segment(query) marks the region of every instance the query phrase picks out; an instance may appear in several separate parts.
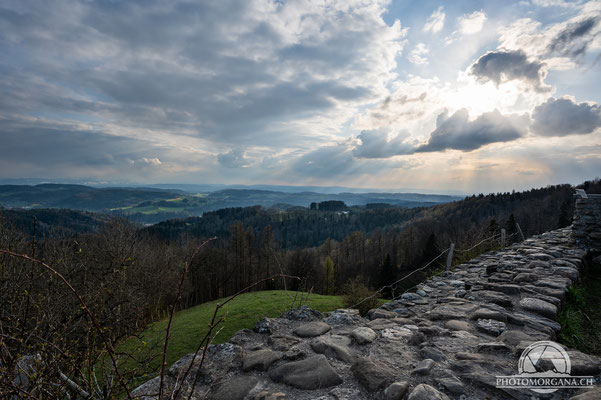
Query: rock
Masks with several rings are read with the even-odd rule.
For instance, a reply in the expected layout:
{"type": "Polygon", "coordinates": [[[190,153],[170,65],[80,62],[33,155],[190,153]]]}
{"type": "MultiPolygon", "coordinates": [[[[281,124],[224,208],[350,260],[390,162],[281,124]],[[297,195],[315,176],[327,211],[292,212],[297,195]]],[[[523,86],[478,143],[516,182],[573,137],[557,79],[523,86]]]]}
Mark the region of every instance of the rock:
{"type": "Polygon", "coordinates": [[[323,314],[316,310],[314,310],[307,306],[304,305],[298,308],[284,312],[281,316],[281,318],[297,321],[317,321],[323,319],[323,314]]]}
{"type": "Polygon", "coordinates": [[[267,390],[263,390],[263,391],[257,393],[253,396],[252,400],[287,400],[289,399],[285,393],[279,392],[275,392],[267,390]]]}
{"type": "Polygon", "coordinates": [[[405,381],[399,381],[393,383],[387,387],[384,393],[386,400],[399,400],[403,399],[409,388],[409,383],[405,381]]]}
{"type": "Polygon", "coordinates": [[[254,332],[262,334],[271,334],[273,331],[274,320],[271,318],[263,318],[260,320],[254,325],[253,330],[254,332]]]}
{"type": "Polygon", "coordinates": [[[463,289],[460,289],[455,292],[455,297],[459,298],[463,298],[467,295],[467,291],[463,289]]]}
{"type": "Polygon", "coordinates": [[[392,311],[388,311],[383,309],[371,309],[373,310],[369,310],[367,316],[369,320],[382,319],[390,319],[398,317],[398,314],[392,311]]]}
{"type": "Polygon", "coordinates": [[[424,342],[426,339],[425,335],[421,332],[417,331],[419,332],[414,332],[409,338],[407,342],[409,345],[413,345],[415,346],[420,344],[424,342]]]}
{"type": "Polygon", "coordinates": [[[516,283],[529,282],[533,282],[537,280],[538,280],[539,276],[533,273],[520,273],[514,277],[513,280],[516,283]]]}
{"type": "Polygon", "coordinates": [[[370,328],[366,327],[359,327],[352,331],[351,335],[355,340],[358,344],[362,344],[371,343],[375,340],[377,336],[374,330],[370,328]]]}
{"type": "Polygon", "coordinates": [[[414,293],[405,293],[401,295],[401,299],[408,301],[414,301],[422,299],[420,298],[422,297],[418,294],[414,293]]]}
{"type": "Polygon", "coordinates": [[[411,372],[411,374],[420,375],[428,375],[432,369],[435,365],[436,364],[434,360],[430,359],[423,359],[411,372]]]}
{"type": "Polygon", "coordinates": [[[534,260],[536,261],[532,261],[528,266],[528,270],[529,269],[541,268],[546,269],[550,267],[550,265],[548,262],[539,260],[534,260]]]}
{"type": "Polygon", "coordinates": [[[335,386],[342,383],[342,379],[332,368],[324,355],[316,355],[300,361],[286,363],[274,369],[269,373],[269,377],[276,382],[281,382],[300,389],[310,390],[327,387],[335,386]]]}
{"type": "Polygon", "coordinates": [[[520,290],[520,286],[519,285],[511,284],[505,284],[486,283],[484,286],[486,290],[496,291],[499,292],[511,295],[514,295],[519,294],[520,290]]]}
{"type": "Polygon", "coordinates": [[[496,340],[504,343],[509,346],[513,347],[517,346],[520,342],[527,341],[532,341],[533,338],[529,335],[521,331],[515,330],[506,330],[499,335],[496,340]]]}
{"type": "Polygon", "coordinates": [[[325,400],[331,400],[331,396],[332,397],[337,400],[352,400],[361,398],[362,394],[360,390],[352,388],[336,387],[328,392],[328,397],[323,396],[318,399],[325,400]]]}
{"type": "Polygon", "coordinates": [[[557,315],[557,307],[554,305],[542,300],[533,298],[525,298],[520,301],[520,306],[527,310],[536,312],[546,317],[550,318],[555,319],[557,315]]]}
{"type": "MultiPolygon", "coordinates": [[[[156,399],[157,395],[159,391],[160,381],[160,375],[147,381],[133,390],[131,394],[133,398],[138,399],[145,400],[156,399]]],[[[164,382],[165,392],[169,393],[175,388],[176,380],[169,376],[166,376],[164,382]]],[[[14,383],[23,384],[28,383],[22,381],[18,381],[14,383]]],[[[9,397],[7,398],[15,400],[21,397],[9,397]]]]}
{"type": "Polygon", "coordinates": [[[350,343],[350,339],[346,337],[335,335],[334,336],[318,338],[312,340],[310,346],[316,353],[323,354],[329,357],[333,357],[345,362],[351,363],[355,360],[348,345],[350,343]]]}
{"type": "Polygon", "coordinates": [[[579,278],[579,273],[577,269],[570,267],[554,267],[552,270],[553,274],[563,276],[568,278],[573,282],[577,281],[579,278]]]}
{"type": "Polygon", "coordinates": [[[575,375],[588,376],[596,375],[601,372],[601,360],[594,356],[585,354],[578,351],[575,350],[566,352],[570,358],[571,364],[571,375],[575,375]]]}
{"type": "Polygon", "coordinates": [[[209,400],[243,400],[250,391],[255,388],[258,383],[258,378],[251,376],[240,376],[238,377],[233,377],[220,384],[217,388],[209,393],[209,400]]]}
{"type": "Polygon", "coordinates": [[[287,360],[292,361],[298,360],[305,357],[308,354],[304,350],[296,346],[294,346],[284,353],[283,358],[287,360]]]}
{"type": "Polygon", "coordinates": [[[497,304],[504,307],[510,307],[513,305],[512,298],[506,295],[499,292],[484,290],[476,292],[477,299],[490,303],[497,304]]]}
{"type": "Polygon", "coordinates": [[[433,320],[463,319],[467,318],[468,314],[473,312],[476,308],[476,306],[472,304],[468,303],[466,304],[445,304],[437,307],[430,311],[425,314],[426,318],[433,320]]]}
{"type": "Polygon", "coordinates": [[[478,319],[477,326],[478,330],[494,336],[498,336],[507,329],[506,325],[504,322],[491,319],[478,319]]]}
{"type": "Polygon", "coordinates": [[[310,322],[300,326],[294,330],[295,334],[300,337],[307,338],[319,336],[324,334],[331,330],[330,325],[320,321],[310,322]]]}
{"type": "Polygon", "coordinates": [[[495,321],[507,322],[507,317],[505,313],[499,311],[493,310],[486,308],[480,308],[474,312],[470,315],[470,319],[474,320],[478,319],[497,320],[495,321]]]}
{"type": "Polygon", "coordinates": [[[421,384],[416,386],[410,394],[407,400],[449,400],[448,396],[440,392],[431,386],[425,384],[421,384]]]}
{"type": "Polygon", "coordinates": [[[508,346],[503,343],[497,342],[491,342],[487,343],[479,343],[477,347],[477,352],[480,353],[495,352],[493,353],[500,352],[505,352],[509,353],[511,350],[508,346]]]}
{"type": "Polygon", "coordinates": [[[438,379],[438,383],[445,388],[451,393],[457,395],[463,394],[465,390],[464,386],[460,380],[454,377],[450,377],[448,378],[444,378],[438,379]]]}
{"type": "Polygon", "coordinates": [[[329,314],[325,321],[328,325],[354,325],[360,323],[362,319],[359,314],[359,310],[353,309],[337,309],[329,314]]]}
{"type": "Polygon", "coordinates": [[[395,371],[388,367],[381,362],[375,362],[368,358],[360,358],[352,365],[351,370],[356,378],[368,391],[373,392],[383,388],[394,381],[395,371]]]}
{"type": "Polygon", "coordinates": [[[597,400],[601,398],[601,388],[596,388],[592,389],[577,395],[569,398],[569,400],[597,400]]]}
{"type": "Polygon", "coordinates": [[[420,356],[424,359],[431,359],[439,362],[445,360],[446,357],[444,355],[441,351],[433,347],[427,346],[423,347],[420,351],[420,356]]]}
{"type": "Polygon", "coordinates": [[[248,354],[243,357],[243,371],[257,370],[262,371],[266,371],[272,364],[280,359],[279,355],[273,351],[269,349],[262,349],[248,354]]]}
{"type": "Polygon", "coordinates": [[[426,297],[428,295],[426,291],[422,289],[418,289],[415,293],[422,297],[426,297]]]}
{"type": "Polygon", "coordinates": [[[292,336],[282,335],[274,335],[269,338],[269,343],[274,350],[279,351],[287,351],[294,346],[302,341],[292,336]]]}
{"type": "Polygon", "coordinates": [[[460,330],[467,331],[473,331],[473,325],[468,322],[460,320],[450,320],[445,323],[445,328],[458,331],[460,330]]]}
{"type": "Polygon", "coordinates": [[[405,326],[400,327],[398,326],[394,326],[390,328],[386,328],[380,331],[380,334],[383,339],[396,340],[400,340],[404,339],[407,340],[413,336],[414,332],[405,326]]]}

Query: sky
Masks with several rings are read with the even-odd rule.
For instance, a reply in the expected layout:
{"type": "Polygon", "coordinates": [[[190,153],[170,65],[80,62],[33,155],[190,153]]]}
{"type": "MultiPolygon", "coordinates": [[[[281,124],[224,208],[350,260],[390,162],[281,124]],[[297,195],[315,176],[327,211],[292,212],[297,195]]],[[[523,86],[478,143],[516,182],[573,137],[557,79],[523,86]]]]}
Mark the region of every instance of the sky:
{"type": "Polygon", "coordinates": [[[575,183],[601,176],[601,1],[529,0],[518,1],[252,0],[1,0],[0,9],[0,179],[31,178],[119,184],[188,183],[307,185],[363,187],[400,191],[406,188],[470,193],[518,190],[561,183],[575,183]]]}

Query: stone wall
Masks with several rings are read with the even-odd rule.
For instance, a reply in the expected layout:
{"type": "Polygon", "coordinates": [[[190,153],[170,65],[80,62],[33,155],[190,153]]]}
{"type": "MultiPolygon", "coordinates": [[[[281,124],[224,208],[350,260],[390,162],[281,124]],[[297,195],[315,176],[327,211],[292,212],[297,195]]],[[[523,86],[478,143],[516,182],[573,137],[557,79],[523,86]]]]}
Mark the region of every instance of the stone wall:
{"type": "Polygon", "coordinates": [[[601,196],[596,197],[590,197],[586,199],[580,198],[576,200],[572,230],[572,236],[575,242],[595,252],[601,252],[601,196]]]}
{"type": "MultiPolygon", "coordinates": [[[[181,379],[192,362],[192,377],[198,369],[199,359],[189,354],[169,368],[166,384],[169,390],[183,383],[184,391],[191,391],[193,399],[232,400],[356,400],[360,399],[413,400],[470,400],[601,399],[601,388],[586,390],[564,389],[547,395],[526,390],[496,388],[496,376],[516,375],[518,359],[522,351],[534,341],[554,340],[561,327],[557,321],[559,310],[566,299],[569,286],[578,281],[586,251],[570,242],[571,227],[537,236],[499,251],[487,253],[456,267],[446,276],[437,276],[421,284],[416,291],[370,311],[365,319],[354,310],[337,310],[325,316],[306,307],[286,312],[280,318],[260,320],[253,330],[239,330],[227,343],[211,346],[195,387],[193,378],[181,379]]],[[[593,375],[601,383],[601,360],[572,349],[566,349],[570,357],[572,375],[593,375]]],[[[147,400],[156,398],[159,378],[154,378],[136,389],[133,394],[147,400]]]]}

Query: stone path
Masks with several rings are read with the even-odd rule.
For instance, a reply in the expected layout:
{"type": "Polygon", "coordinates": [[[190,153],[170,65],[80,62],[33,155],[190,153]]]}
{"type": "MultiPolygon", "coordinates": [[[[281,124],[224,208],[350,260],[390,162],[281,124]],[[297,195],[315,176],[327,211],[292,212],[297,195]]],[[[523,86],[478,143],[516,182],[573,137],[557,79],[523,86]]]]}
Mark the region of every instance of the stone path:
{"type": "MultiPolygon", "coordinates": [[[[564,390],[546,396],[526,390],[496,389],[494,376],[517,374],[517,358],[527,346],[538,340],[553,340],[560,327],[556,319],[570,285],[578,280],[585,252],[569,244],[570,228],[546,233],[499,251],[484,254],[455,268],[449,276],[435,277],[419,286],[417,291],[369,312],[367,318],[360,317],[355,310],[337,310],[326,317],[306,306],[284,313],[281,318],[260,320],[253,330],[240,330],[225,344],[212,346],[192,398],[272,400],[297,399],[341,400],[346,399],[473,400],[492,399],[562,399],[574,396],[578,399],[601,399],[601,392],[564,390]]],[[[573,373],[601,377],[601,360],[570,349],[573,373]]],[[[171,388],[192,360],[190,355],[175,363],[169,370],[167,387],[171,388]]],[[[158,377],[135,389],[134,395],[151,400],[157,391],[158,377]]],[[[191,381],[184,386],[190,390],[191,381]]]]}

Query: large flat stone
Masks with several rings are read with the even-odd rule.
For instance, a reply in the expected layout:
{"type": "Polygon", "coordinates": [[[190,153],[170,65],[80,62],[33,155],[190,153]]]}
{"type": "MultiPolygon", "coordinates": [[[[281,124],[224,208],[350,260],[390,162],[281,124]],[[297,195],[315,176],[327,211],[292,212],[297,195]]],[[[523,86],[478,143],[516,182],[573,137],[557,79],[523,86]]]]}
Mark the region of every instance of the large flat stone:
{"type": "Polygon", "coordinates": [[[552,304],[542,300],[533,298],[523,298],[519,303],[521,307],[527,310],[536,312],[546,317],[550,318],[555,319],[557,315],[557,307],[552,304]]]}
{"type": "Polygon", "coordinates": [[[407,400],[449,400],[449,397],[439,391],[431,386],[425,384],[421,384],[416,386],[410,394],[407,400]]]}
{"type": "Polygon", "coordinates": [[[343,382],[342,378],[338,375],[330,365],[324,355],[316,355],[303,360],[284,364],[274,369],[269,373],[269,377],[276,382],[281,382],[300,389],[309,390],[334,386],[338,385],[343,382]]]}
{"type": "Polygon", "coordinates": [[[395,372],[381,362],[377,362],[369,358],[360,358],[352,365],[351,370],[356,378],[368,391],[373,392],[383,388],[391,384],[395,379],[395,372]]]}
{"type": "Polygon", "coordinates": [[[377,335],[371,328],[365,327],[360,327],[355,329],[351,333],[351,335],[355,340],[358,344],[365,344],[373,342],[376,339],[377,335]]]}
{"type": "Polygon", "coordinates": [[[299,337],[307,338],[319,336],[324,334],[331,330],[330,325],[320,321],[313,322],[309,322],[302,325],[295,329],[294,332],[299,337]]]}
{"type": "Polygon", "coordinates": [[[266,371],[272,364],[280,359],[280,356],[275,352],[269,349],[264,349],[252,352],[244,356],[242,360],[243,364],[243,370],[248,371],[253,370],[266,371]]]}
{"type": "Polygon", "coordinates": [[[333,357],[345,362],[350,363],[354,362],[354,357],[348,345],[350,344],[350,338],[343,336],[334,335],[330,337],[319,337],[312,340],[310,344],[311,347],[316,353],[323,354],[329,357],[333,357]]]}

